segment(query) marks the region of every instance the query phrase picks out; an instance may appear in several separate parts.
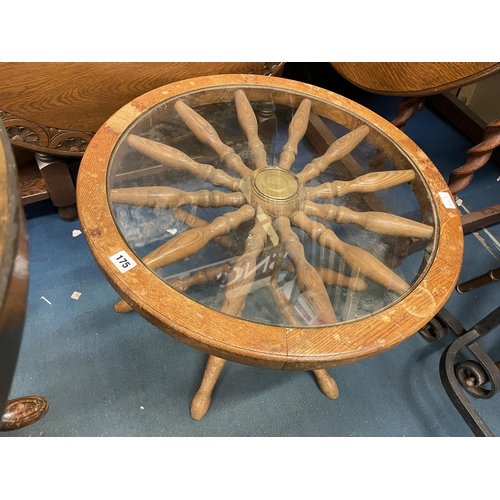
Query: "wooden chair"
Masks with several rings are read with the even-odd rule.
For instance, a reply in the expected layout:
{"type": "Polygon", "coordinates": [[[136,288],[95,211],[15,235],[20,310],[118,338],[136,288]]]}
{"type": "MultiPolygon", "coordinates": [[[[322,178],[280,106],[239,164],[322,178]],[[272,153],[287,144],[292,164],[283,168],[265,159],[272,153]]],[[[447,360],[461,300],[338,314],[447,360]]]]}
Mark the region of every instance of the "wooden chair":
{"type": "Polygon", "coordinates": [[[0,87],[0,117],[3,121],[15,153],[21,181],[23,204],[50,198],[64,219],[72,220],[77,217],[75,195],[74,177],[71,173],[71,162],[78,164],[94,134],[105,121],[121,107],[136,97],[150,90],[176,81],[199,76],[239,73],[277,74],[283,69],[283,63],[229,62],[216,63],[204,62],[176,63],[0,63],[0,73],[2,80],[0,87]]]}

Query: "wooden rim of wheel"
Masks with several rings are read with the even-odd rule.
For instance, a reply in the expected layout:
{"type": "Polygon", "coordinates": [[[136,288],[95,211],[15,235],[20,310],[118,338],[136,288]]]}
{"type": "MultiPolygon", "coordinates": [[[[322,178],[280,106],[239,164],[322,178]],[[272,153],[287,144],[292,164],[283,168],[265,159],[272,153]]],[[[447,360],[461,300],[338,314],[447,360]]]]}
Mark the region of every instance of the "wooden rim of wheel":
{"type": "Polygon", "coordinates": [[[98,265],[110,283],[124,300],[151,323],[184,343],[215,356],[249,365],[283,369],[320,369],[351,363],[374,356],[396,345],[418,331],[441,309],[453,290],[461,268],[463,248],[463,235],[459,212],[456,207],[446,208],[444,198],[451,196],[448,186],[432,162],[410,138],[384,119],[360,105],[335,93],[307,84],[274,77],[251,75],[218,75],[185,80],[153,90],[133,100],[118,111],[101,127],[89,145],[81,163],[77,183],[77,203],[82,228],[98,265]],[[242,87],[249,90],[253,97],[258,99],[260,88],[289,91],[287,104],[296,105],[304,96],[312,99],[312,112],[337,122],[351,130],[364,124],[370,128],[367,140],[387,155],[398,168],[409,163],[414,167],[420,184],[429,197],[437,234],[431,260],[414,286],[394,304],[367,317],[330,326],[312,327],[271,326],[229,316],[196,302],[169,286],[139,260],[133,269],[122,274],[111,261],[110,257],[128,248],[115,223],[107,196],[108,166],[115,150],[127,130],[143,113],[168,100],[197,91],[220,88],[233,90],[242,87]]]}

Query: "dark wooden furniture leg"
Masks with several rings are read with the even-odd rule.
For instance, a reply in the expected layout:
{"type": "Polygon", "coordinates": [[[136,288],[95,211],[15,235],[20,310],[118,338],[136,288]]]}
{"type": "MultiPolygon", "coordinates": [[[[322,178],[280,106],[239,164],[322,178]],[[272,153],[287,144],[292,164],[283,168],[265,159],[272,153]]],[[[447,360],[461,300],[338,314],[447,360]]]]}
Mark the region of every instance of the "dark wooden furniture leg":
{"type": "Polygon", "coordinates": [[[457,193],[466,187],[471,181],[475,171],[479,170],[482,166],[486,164],[492,155],[493,149],[500,145],[500,118],[488,124],[484,132],[483,141],[467,151],[464,165],[456,169],[452,172],[448,183],[453,194],[457,193]]]}
{"type": "MultiPolygon", "coordinates": [[[[403,131],[404,131],[407,122],[417,111],[421,111],[423,109],[425,102],[425,97],[407,97],[398,102],[397,112],[397,116],[391,123],[403,131]]],[[[369,168],[370,172],[375,171],[380,171],[383,167],[385,156],[380,150],[375,157],[369,162],[369,168]]]]}
{"type": "Polygon", "coordinates": [[[17,166],[8,137],[2,122],[0,122],[0,177],[1,181],[0,200],[0,365],[0,431],[6,431],[20,428],[32,424],[44,416],[48,410],[47,400],[40,396],[31,396],[7,401],[17,361],[25,318],[28,287],[29,266],[27,237],[24,214],[18,188],[17,166]]]}
{"type": "Polygon", "coordinates": [[[27,396],[6,401],[14,373],[21,341],[22,332],[25,316],[28,285],[28,252],[24,216],[20,206],[20,224],[17,254],[11,279],[5,302],[0,310],[0,408],[3,412],[0,417],[0,431],[8,431],[18,429],[32,424],[44,417],[49,408],[47,400],[41,396],[27,396]]]}
{"type": "Polygon", "coordinates": [[[35,157],[40,171],[45,183],[52,202],[57,208],[60,216],[67,221],[72,221],[78,218],[76,203],[76,194],[74,182],[70,174],[68,164],[61,158],[53,155],[36,152],[35,157]]]}

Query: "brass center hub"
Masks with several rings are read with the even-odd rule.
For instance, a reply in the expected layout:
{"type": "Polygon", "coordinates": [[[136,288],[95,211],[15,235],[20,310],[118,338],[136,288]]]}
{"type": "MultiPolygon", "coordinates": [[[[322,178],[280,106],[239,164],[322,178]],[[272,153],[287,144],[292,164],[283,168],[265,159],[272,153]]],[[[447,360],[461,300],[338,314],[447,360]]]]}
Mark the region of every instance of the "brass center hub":
{"type": "Polygon", "coordinates": [[[297,193],[299,188],[299,184],[294,174],[286,170],[270,167],[272,168],[265,168],[257,173],[254,179],[254,186],[260,194],[268,198],[278,201],[283,201],[294,197],[297,193]]]}

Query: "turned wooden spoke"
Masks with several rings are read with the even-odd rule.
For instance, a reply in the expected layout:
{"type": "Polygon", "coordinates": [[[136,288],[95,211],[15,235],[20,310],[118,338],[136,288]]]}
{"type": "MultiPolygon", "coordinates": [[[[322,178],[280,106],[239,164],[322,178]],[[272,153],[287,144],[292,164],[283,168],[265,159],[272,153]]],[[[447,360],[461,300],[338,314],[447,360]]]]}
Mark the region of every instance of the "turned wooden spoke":
{"type": "Polygon", "coordinates": [[[369,133],[369,129],[365,124],[335,141],[321,157],[316,158],[306,165],[303,169],[297,176],[302,183],[305,184],[316,177],[321,173],[332,163],[341,159],[350,153],[369,133]]]}
{"type": "Polygon", "coordinates": [[[228,282],[225,291],[222,304],[221,311],[234,316],[239,315],[243,310],[247,296],[254,282],[256,271],[257,270],[256,263],[257,258],[261,253],[264,247],[267,237],[267,233],[261,224],[256,223],[246,239],[245,252],[239,257],[228,276],[228,282]]]}
{"type": "MultiPolygon", "coordinates": [[[[176,208],[171,212],[176,220],[183,222],[187,225],[192,228],[198,228],[207,226],[209,222],[199,217],[195,216],[191,214],[185,210],[180,208],[176,208]]],[[[233,246],[233,240],[231,236],[227,235],[221,235],[214,238],[220,245],[229,248],[233,246]]]]}
{"type": "MultiPolygon", "coordinates": [[[[211,281],[215,281],[222,274],[227,274],[231,267],[231,263],[225,262],[218,265],[208,267],[186,277],[172,278],[166,282],[173,288],[181,292],[185,292],[192,286],[205,284],[211,281]]],[[[130,313],[133,309],[123,300],[119,300],[114,306],[114,311],[121,313],[130,313]]]]}
{"type": "Polygon", "coordinates": [[[131,147],[149,157],[169,167],[193,173],[203,180],[212,183],[213,185],[225,187],[233,191],[238,191],[243,180],[234,178],[223,171],[208,164],[201,164],[192,159],[181,151],[170,146],[148,139],[135,135],[131,135],[127,137],[127,142],[131,147]]]}
{"type": "Polygon", "coordinates": [[[239,123],[248,140],[251,155],[256,168],[263,168],[267,166],[267,157],[265,148],[263,143],[258,136],[258,121],[245,93],[241,90],[237,90],[235,93],[235,101],[237,114],[239,123]]]}
{"type": "Polygon", "coordinates": [[[332,230],[328,229],[323,225],[308,218],[304,212],[297,212],[292,217],[292,223],[307,233],[311,239],[339,254],[348,265],[376,283],[388,289],[401,294],[405,293],[410,287],[407,283],[390,269],[368,252],[362,249],[343,242],[338,238],[332,230]]]}
{"type": "Polygon", "coordinates": [[[349,181],[334,181],[330,183],[324,183],[318,186],[306,188],[306,199],[312,199],[336,197],[340,197],[352,192],[365,193],[370,193],[402,184],[407,182],[411,182],[415,177],[415,172],[412,170],[400,170],[394,171],[375,172],[362,175],[349,181]]]}
{"type": "Polygon", "coordinates": [[[214,266],[210,266],[190,275],[190,276],[174,278],[167,280],[168,284],[180,292],[184,292],[193,286],[205,284],[211,281],[217,280],[220,276],[228,273],[231,268],[231,264],[228,261],[214,266]]]}
{"type": "Polygon", "coordinates": [[[320,267],[316,267],[317,272],[325,284],[333,285],[338,286],[343,286],[348,288],[353,291],[362,291],[366,289],[368,285],[365,280],[360,277],[349,277],[332,270],[326,268],[320,267]]]}
{"type": "Polygon", "coordinates": [[[271,279],[268,285],[268,289],[270,292],[274,303],[278,310],[285,320],[287,324],[294,326],[302,326],[302,324],[299,320],[294,313],[293,308],[280,288],[278,283],[275,279],[271,279]]]}
{"type": "Polygon", "coordinates": [[[357,212],[342,206],[339,207],[332,204],[317,204],[310,201],[306,201],[303,206],[303,211],[306,215],[318,217],[328,221],[332,221],[343,224],[346,223],[354,223],[366,229],[382,234],[411,237],[416,238],[431,239],[435,229],[431,226],[394,215],[381,212],[357,212]]]}
{"type": "Polygon", "coordinates": [[[224,144],[211,124],[195,111],[182,101],[180,100],[175,103],[174,107],[186,125],[200,141],[212,148],[226,165],[243,178],[252,174],[252,170],[246,166],[239,155],[230,147],[224,144]]]}
{"type": "MultiPolygon", "coordinates": [[[[315,267],[324,284],[346,287],[353,291],[364,291],[367,287],[367,282],[360,277],[350,277],[324,267],[315,267]]],[[[295,275],[295,268],[292,262],[286,261],[282,264],[281,268],[295,275]]]]}
{"type": "Polygon", "coordinates": [[[152,269],[157,269],[171,264],[181,259],[189,257],[200,250],[210,241],[216,237],[226,233],[237,228],[240,224],[253,218],[255,214],[255,210],[248,205],[245,205],[234,212],[225,214],[215,219],[209,224],[203,227],[190,229],[180,234],[162,245],[143,258],[142,261],[152,269]]]}
{"type": "Polygon", "coordinates": [[[307,130],[311,107],[311,101],[308,99],[303,99],[293,117],[290,123],[288,131],[288,138],[287,142],[283,147],[279,160],[279,167],[288,170],[294,162],[298,151],[298,144],[305,134],[307,130]]]}
{"type": "Polygon", "coordinates": [[[138,187],[111,189],[109,193],[110,200],[114,203],[119,203],[137,206],[144,206],[160,208],[173,208],[185,205],[195,205],[204,208],[215,208],[227,206],[236,207],[240,207],[247,202],[244,195],[240,192],[234,193],[227,193],[215,190],[202,190],[194,192],[188,192],[174,188],[158,186],[151,186],[149,187],[138,187]]]}
{"type": "Polygon", "coordinates": [[[310,303],[313,308],[318,314],[318,318],[325,324],[332,324],[337,322],[334,310],[327,292],[322,280],[313,266],[306,260],[303,247],[298,238],[292,230],[288,218],[280,217],[275,220],[275,225],[277,229],[281,242],[288,253],[294,265],[297,283],[300,291],[310,303]]]}

